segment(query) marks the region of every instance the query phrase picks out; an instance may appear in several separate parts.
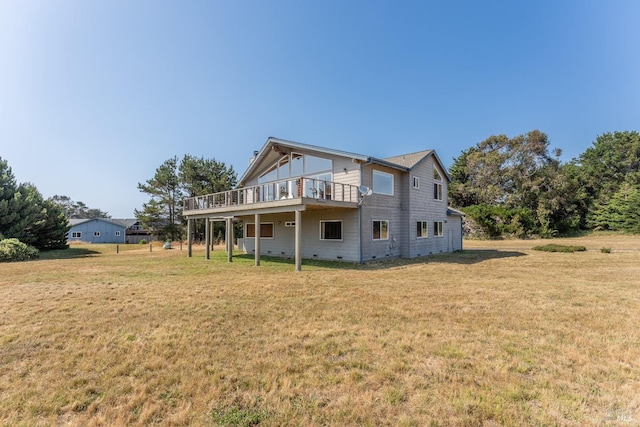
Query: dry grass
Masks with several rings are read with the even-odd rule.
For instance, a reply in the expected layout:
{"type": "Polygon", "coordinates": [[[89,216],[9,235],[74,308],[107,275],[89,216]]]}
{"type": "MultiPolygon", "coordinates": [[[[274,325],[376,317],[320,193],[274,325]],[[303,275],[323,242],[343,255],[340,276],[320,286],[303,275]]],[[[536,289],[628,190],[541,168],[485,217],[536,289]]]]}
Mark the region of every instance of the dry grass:
{"type": "Polygon", "coordinates": [[[79,257],[0,265],[0,424],[13,425],[334,425],[568,425],[638,425],[640,419],[640,241],[639,237],[599,236],[553,242],[587,246],[588,252],[563,254],[531,251],[535,241],[466,242],[466,252],[415,261],[365,265],[307,263],[297,275],[291,264],[265,259],[257,269],[250,258],[239,257],[229,265],[219,249],[208,262],[199,248],[190,260],[184,251],[131,246],[117,254],[112,246],[81,246],[71,250],[79,257]],[[600,253],[602,246],[612,247],[611,254],[600,253]]]}

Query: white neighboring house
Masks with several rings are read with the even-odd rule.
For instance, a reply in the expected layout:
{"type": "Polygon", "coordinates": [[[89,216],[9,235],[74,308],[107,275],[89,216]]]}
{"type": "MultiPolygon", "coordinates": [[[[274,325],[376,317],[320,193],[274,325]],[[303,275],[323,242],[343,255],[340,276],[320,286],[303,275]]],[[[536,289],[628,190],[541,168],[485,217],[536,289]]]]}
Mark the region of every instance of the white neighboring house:
{"type": "Polygon", "coordinates": [[[191,228],[194,219],[207,219],[211,221],[226,221],[228,231],[233,222],[243,222],[243,238],[239,242],[240,249],[247,253],[254,253],[258,265],[260,254],[296,258],[296,270],[300,270],[301,258],[362,262],[393,257],[409,258],[462,250],[462,213],[448,207],[447,191],[450,178],[434,150],[426,150],[384,159],[269,137],[260,151],[256,151],[236,190],[185,199],[183,214],[191,228]]]}

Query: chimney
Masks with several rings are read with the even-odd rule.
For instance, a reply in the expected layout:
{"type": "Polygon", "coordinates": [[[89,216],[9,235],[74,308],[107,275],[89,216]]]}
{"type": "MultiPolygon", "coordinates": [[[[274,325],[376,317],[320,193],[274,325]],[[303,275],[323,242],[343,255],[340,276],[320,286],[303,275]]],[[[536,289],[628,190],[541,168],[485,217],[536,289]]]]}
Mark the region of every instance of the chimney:
{"type": "Polygon", "coordinates": [[[249,165],[251,165],[255,160],[259,152],[260,151],[254,150],[253,155],[249,160],[249,165]]]}

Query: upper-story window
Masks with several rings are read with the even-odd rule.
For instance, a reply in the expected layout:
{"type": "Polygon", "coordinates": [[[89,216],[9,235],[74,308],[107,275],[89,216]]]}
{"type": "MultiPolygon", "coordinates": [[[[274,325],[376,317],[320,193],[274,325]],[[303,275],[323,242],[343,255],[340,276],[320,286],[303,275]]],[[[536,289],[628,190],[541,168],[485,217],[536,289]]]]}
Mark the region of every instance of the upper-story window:
{"type": "Polygon", "coordinates": [[[292,153],[281,157],[278,161],[273,164],[258,177],[258,182],[262,183],[279,180],[283,180],[291,177],[304,176],[321,172],[331,172],[333,167],[332,160],[311,155],[305,155],[296,153],[292,153]]]}
{"type": "Polygon", "coordinates": [[[416,176],[412,176],[412,187],[415,189],[419,189],[419,177],[416,176]]]}
{"type": "Polygon", "coordinates": [[[434,167],[433,172],[434,170],[434,199],[439,201],[443,200],[443,190],[442,177],[436,168],[434,167]]]}
{"type": "Polygon", "coordinates": [[[394,195],[394,176],[391,174],[375,170],[373,170],[373,187],[372,189],[374,193],[382,194],[387,195],[394,195]]]}

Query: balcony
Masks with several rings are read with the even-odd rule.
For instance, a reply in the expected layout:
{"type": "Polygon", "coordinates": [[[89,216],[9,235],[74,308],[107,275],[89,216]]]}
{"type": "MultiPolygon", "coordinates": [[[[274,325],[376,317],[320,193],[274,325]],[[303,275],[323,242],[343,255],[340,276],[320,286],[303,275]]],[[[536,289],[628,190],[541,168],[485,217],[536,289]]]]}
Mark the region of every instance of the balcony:
{"type": "Polygon", "coordinates": [[[289,207],[293,210],[300,210],[299,206],[304,205],[304,209],[316,209],[334,207],[356,208],[360,199],[358,187],[353,185],[309,178],[295,178],[286,180],[274,181],[237,189],[206,195],[186,198],[183,203],[183,216],[192,217],[214,214],[232,213],[237,214],[247,214],[251,211],[274,209],[280,211],[289,207]]]}

